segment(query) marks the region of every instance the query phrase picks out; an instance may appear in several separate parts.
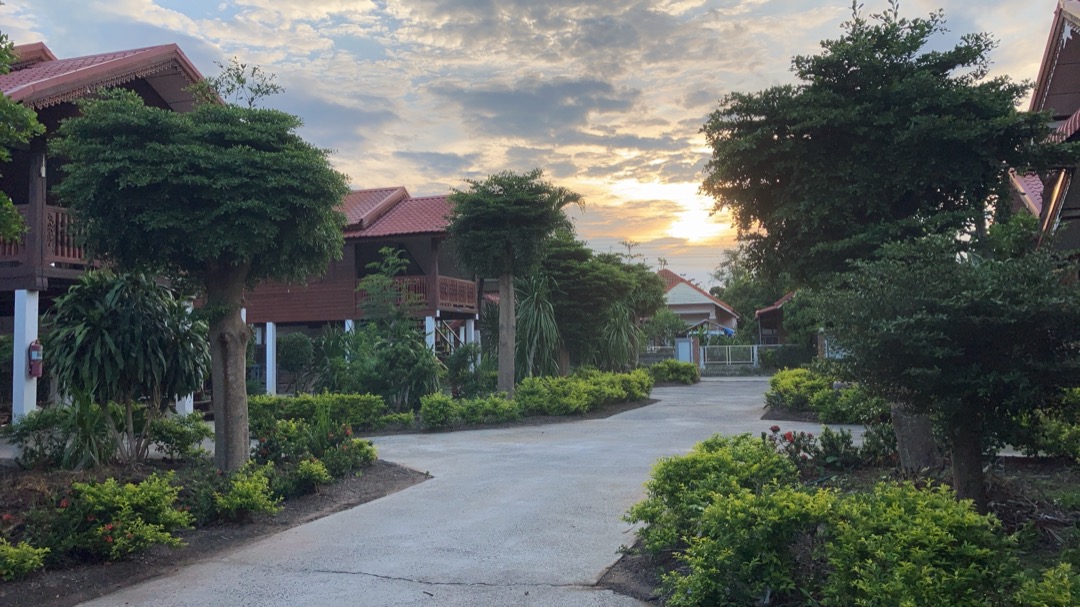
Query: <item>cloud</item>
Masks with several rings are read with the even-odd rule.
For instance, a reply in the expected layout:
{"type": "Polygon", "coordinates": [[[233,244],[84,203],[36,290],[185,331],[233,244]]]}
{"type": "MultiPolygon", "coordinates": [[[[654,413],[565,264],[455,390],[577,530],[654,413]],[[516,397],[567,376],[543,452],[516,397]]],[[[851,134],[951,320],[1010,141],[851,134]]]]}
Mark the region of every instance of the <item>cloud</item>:
{"type": "Polygon", "coordinates": [[[403,151],[394,153],[395,157],[411,162],[425,171],[431,171],[438,175],[459,174],[474,165],[478,158],[479,154],[460,154],[436,152],[417,152],[403,151]]]}
{"type": "Polygon", "coordinates": [[[564,79],[542,80],[538,78],[526,78],[509,85],[473,86],[453,83],[437,84],[430,87],[431,92],[457,105],[465,120],[477,131],[484,134],[502,136],[552,138],[572,127],[585,125],[593,113],[628,111],[641,92],[631,89],[617,89],[611,83],[592,79],[564,79]]]}

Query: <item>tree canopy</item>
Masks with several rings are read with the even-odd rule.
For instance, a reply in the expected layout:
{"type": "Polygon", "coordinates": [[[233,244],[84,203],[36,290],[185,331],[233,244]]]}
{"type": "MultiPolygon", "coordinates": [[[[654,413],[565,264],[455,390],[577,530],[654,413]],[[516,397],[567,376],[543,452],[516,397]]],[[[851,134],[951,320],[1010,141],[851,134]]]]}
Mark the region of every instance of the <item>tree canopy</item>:
{"type": "MultiPolygon", "coordinates": [[[[46,128],[37,121],[36,112],[23,106],[0,94],[0,163],[11,161],[10,146],[27,143],[35,136],[43,134],[46,128]]],[[[7,194],[0,191],[0,239],[11,241],[19,239],[25,228],[25,223],[7,194]]],[[[9,74],[11,65],[16,59],[13,44],[5,34],[0,33],[0,74],[9,74]]]]}
{"type": "Polygon", "coordinates": [[[205,296],[205,312],[210,319],[217,465],[232,470],[246,463],[249,453],[245,375],[245,351],[251,333],[240,317],[244,288],[263,280],[300,281],[325,272],[328,262],[342,254],[344,217],[337,209],[348,189],[345,176],[331,168],[326,151],[310,145],[295,133],[301,122],[297,117],[276,110],[205,103],[184,114],[146,106],[137,94],[116,89],[78,103],[81,115],[64,121],[51,149],[65,160],[62,169],[65,176],[54,192],[75,211],[88,252],[122,269],[165,274],[177,280],[193,283],[205,296]]]}
{"type": "Polygon", "coordinates": [[[1048,142],[1049,121],[1046,115],[1020,112],[1015,108],[1028,88],[1005,77],[986,79],[993,39],[988,34],[967,34],[955,47],[937,51],[935,36],[946,30],[941,11],[922,19],[901,18],[895,1],[886,12],[865,18],[856,5],[840,39],[823,41],[821,54],[795,57],[792,66],[799,83],[774,87],[755,93],[731,93],[702,127],[712,152],[702,190],[716,199],[716,207],[731,209],[751,265],[772,278],[788,272],[798,285],[817,285],[830,274],[847,269],[849,260],[869,258],[882,243],[913,239],[925,234],[984,229],[987,205],[1002,202],[1009,168],[1041,167],[1065,162],[1069,146],[1048,142]]]}
{"type": "Polygon", "coordinates": [[[581,204],[581,196],[569,190],[544,181],[542,169],[535,169],[522,174],[509,171],[491,175],[483,181],[466,180],[468,190],[454,190],[450,197],[453,208],[448,229],[457,257],[468,270],[485,277],[498,276],[500,288],[498,389],[511,394],[515,384],[516,321],[514,274],[526,272],[538,263],[548,239],[558,229],[571,227],[563,209],[570,204],[581,204]]]}

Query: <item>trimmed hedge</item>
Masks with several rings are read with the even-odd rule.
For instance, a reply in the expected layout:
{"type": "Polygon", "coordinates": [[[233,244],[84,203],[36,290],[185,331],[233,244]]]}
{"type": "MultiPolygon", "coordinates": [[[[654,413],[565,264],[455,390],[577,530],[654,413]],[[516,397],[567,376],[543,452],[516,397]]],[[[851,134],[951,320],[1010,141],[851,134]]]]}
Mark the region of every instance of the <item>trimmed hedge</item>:
{"type": "Polygon", "coordinates": [[[889,415],[889,405],[884,399],[870,395],[858,385],[834,388],[834,378],[803,368],[779,371],[770,378],[770,389],[765,396],[766,407],[791,411],[816,413],[821,423],[864,423],[889,415]]]}
{"type": "Polygon", "coordinates": [[[368,394],[342,394],[325,393],[316,395],[305,394],[297,396],[265,395],[248,397],[249,423],[252,436],[256,437],[272,429],[277,420],[299,420],[309,423],[315,422],[316,413],[320,405],[328,405],[331,420],[337,424],[345,424],[358,429],[374,429],[379,427],[383,417],[389,414],[388,408],[380,396],[368,394]]]}
{"type": "Polygon", "coordinates": [[[655,383],[679,383],[688,385],[700,382],[700,372],[697,366],[692,363],[679,361],[672,359],[667,359],[650,366],[647,369],[655,383]]]}

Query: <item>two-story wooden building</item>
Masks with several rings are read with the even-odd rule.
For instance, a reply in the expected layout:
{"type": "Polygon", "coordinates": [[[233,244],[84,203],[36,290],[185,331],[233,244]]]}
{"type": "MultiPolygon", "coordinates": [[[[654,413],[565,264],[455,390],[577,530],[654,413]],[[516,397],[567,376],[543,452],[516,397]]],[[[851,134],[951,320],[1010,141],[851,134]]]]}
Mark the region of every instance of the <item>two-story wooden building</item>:
{"type": "Polygon", "coordinates": [[[48,157],[47,142],[62,120],[78,113],[75,101],[108,87],[126,88],[139,94],[148,105],[176,111],[189,111],[196,102],[187,89],[203,77],[176,44],[60,59],[42,42],[15,46],[16,62],[9,73],[0,75],[1,94],[36,111],[39,120],[46,128],[45,134],[11,151],[11,161],[0,165],[0,188],[9,195],[26,221],[28,230],[21,241],[0,243],[0,307],[1,329],[14,334],[13,379],[13,415],[17,418],[36,407],[37,380],[28,376],[27,348],[38,337],[38,311],[49,306],[53,298],[63,293],[88,265],[73,236],[71,215],[51,196],[50,189],[60,176],[57,163],[48,157]]]}

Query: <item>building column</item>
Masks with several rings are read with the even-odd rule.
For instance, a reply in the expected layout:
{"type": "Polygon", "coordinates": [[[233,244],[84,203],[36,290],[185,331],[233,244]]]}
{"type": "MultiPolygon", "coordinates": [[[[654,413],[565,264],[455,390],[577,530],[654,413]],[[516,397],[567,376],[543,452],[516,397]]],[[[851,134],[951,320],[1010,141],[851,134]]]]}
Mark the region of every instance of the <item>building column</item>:
{"type": "MultiPolygon", "coordinates": [[[[176,396],[176,411],[179,416],[184,416],[189,415],[194,412],[194,394],[189,394],[185,396],[176,396]]],[[[190,316],[194,310],[193,300],[189,299],[185,302],[185,309],[190,316]]]]}
{"type": "Polygon", "coordinates": [[[463,340],[465,344],[469,344],[476,343],[478,335],[475,329],[475,320],[471,319],[466,319],[464,327],[464,335],[463,340]]]}
{"type": "Polygon", "coordinates": [[[425,338],[428,348],[434,351],[436,343],[436,318],[429,316],[425,318],[425,338]]]}
{"type": "Polygon", "coordinates": [[[351,319],[344,321],[344,331],[347,333],[353,333],[355,330],[355,321],[351,319]]]}
{"type": "MultiPolygon", "coordinates": [[[[13,401],[13,421],[17,421],[37,408],[37,388],[38,378],[29,376],[28,348],[32,342],[38,339],[39,304],[39,291],[15,290],[13,355],[13,401]]],[[[47,353],[44,363],[48,364],[47,353]]]]}
{"type": "Polygon", "coordinates": [[[266,379],[266,392],[271,395],[276,394],[277,384],[276,340],[276,325],[272,322],[267,322],[265,326],[265,337],[264,337],[266,353],[265,375],[266,379]]]}

